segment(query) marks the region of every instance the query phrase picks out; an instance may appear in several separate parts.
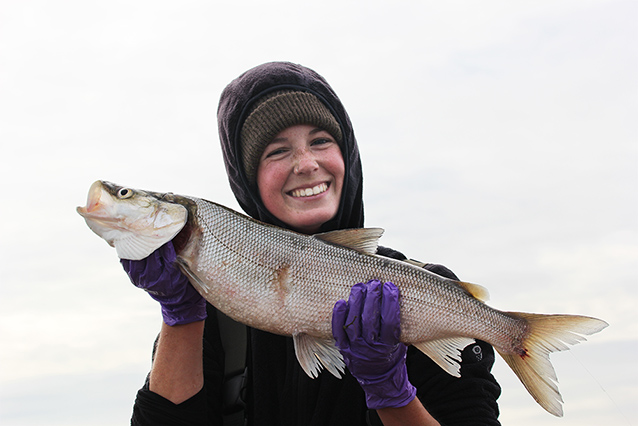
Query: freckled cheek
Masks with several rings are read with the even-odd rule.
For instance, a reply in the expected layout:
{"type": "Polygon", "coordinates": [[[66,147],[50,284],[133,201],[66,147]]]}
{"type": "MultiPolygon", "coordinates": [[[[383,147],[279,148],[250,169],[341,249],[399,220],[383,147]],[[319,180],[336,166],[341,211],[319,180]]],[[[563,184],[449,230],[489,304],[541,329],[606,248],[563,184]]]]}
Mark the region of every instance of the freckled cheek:
{"type": "Polygon", "coordinates": [[[338,157],[334,157],[330,159],[330,161],[325,163],[326,169],[330,174],[334,177],[335,181],[339,187],[337,192],[341,193],[345,173],[345,169],[344,165],[343,160],[340,155],[338,157]]]}
{"type": "Polygon", "coordinates": [[[275,203],[279,203],[281,200],[282,192],[289,174],[285,168],[277,165],[269,165],[262,168],[260,167],[258,171],[257,182],[259,193],[266,207],[270,209],[268,204],[275,203]]]}

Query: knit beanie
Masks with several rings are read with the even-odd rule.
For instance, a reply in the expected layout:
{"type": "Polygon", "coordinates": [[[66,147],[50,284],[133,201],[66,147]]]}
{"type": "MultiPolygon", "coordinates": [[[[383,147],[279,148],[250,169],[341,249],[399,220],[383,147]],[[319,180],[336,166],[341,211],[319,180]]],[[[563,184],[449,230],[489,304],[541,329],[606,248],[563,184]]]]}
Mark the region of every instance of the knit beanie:
{"type": "Polygon", "coordinates": [[[257,171],[261,156],[266,147],[278,133],[287,128],[295,125],[304,124],[314,125],[330,133],[341,146],[342,138],[341,129],[337,121],[326,106],[313,94],[300,91],[285,90],[269,94],[258,100],[245,120],[242,126],[240,136],[241,152],[244,169],[248,180],[251,185],[256,185],[257,171]]]}

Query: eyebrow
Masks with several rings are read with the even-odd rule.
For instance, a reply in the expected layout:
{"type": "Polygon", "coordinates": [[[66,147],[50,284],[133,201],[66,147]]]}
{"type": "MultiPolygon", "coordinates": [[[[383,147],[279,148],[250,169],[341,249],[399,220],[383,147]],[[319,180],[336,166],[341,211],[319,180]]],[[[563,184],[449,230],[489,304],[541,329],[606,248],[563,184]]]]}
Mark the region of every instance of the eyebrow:
{"type": "MultiPolygon", "coordinates": [[[[311,135],[324,131],[328,131],[322,128],[316,127],[307,134],[309,135],[311,135]]],[[[280,138],[275,138],[271,140],[268,144],[274,143],[277,142],[281,142],[287,140],[287,138],[283,137],[278,137],[280,138]]]]}

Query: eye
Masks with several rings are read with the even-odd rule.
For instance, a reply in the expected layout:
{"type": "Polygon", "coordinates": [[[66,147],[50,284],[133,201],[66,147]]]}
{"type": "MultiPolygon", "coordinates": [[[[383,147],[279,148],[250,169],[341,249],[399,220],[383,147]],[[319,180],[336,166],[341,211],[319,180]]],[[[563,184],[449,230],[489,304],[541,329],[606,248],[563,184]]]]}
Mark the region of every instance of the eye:
{"type": "Polygon", "coordinates": [[[265,151],[262,157],[262,159],[277,157],[282,155],[286,153],[288,149],[285,147],[268,147],[265,151]]]}
{"type": "Polygon", "coordinates": [[[322,148],[334,142],[334,140],[328,137],[320,137],[318,138],[313,140],[312,142],[312,146],[320,148],[322,148]]]}
{"type": "Polygon", "coordinates": [[[131,189],[125,188],[121,188],[117,193],[117,197],[120,199],[125,199],[129,198],[133,195],[133,191],[131,189]]]}
{"type": "Polygon", "coordinates": [[[285,152],[284,149],[278,148],[280,149],[275,149],[269,152],[266,156],[267,157],[275,156],[284,152],[285,152]]]}

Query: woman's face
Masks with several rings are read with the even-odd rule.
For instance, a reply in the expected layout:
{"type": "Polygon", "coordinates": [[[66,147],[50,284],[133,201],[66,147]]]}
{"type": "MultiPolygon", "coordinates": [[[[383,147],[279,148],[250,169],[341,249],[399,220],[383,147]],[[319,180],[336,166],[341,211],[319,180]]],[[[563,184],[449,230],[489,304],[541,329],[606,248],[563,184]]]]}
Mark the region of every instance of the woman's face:
{"type": "Polygon", "coordinates": [[[265,149],[260,159],[257,174],[257,184],[262,201],[270,213],[297,231],[309,234],[317,232],[321,225],[335,216],[339,207],[345,171],[343,157],[337,142],[328,132],[311,125],[295,125],[280,132],[265,149]]]}

